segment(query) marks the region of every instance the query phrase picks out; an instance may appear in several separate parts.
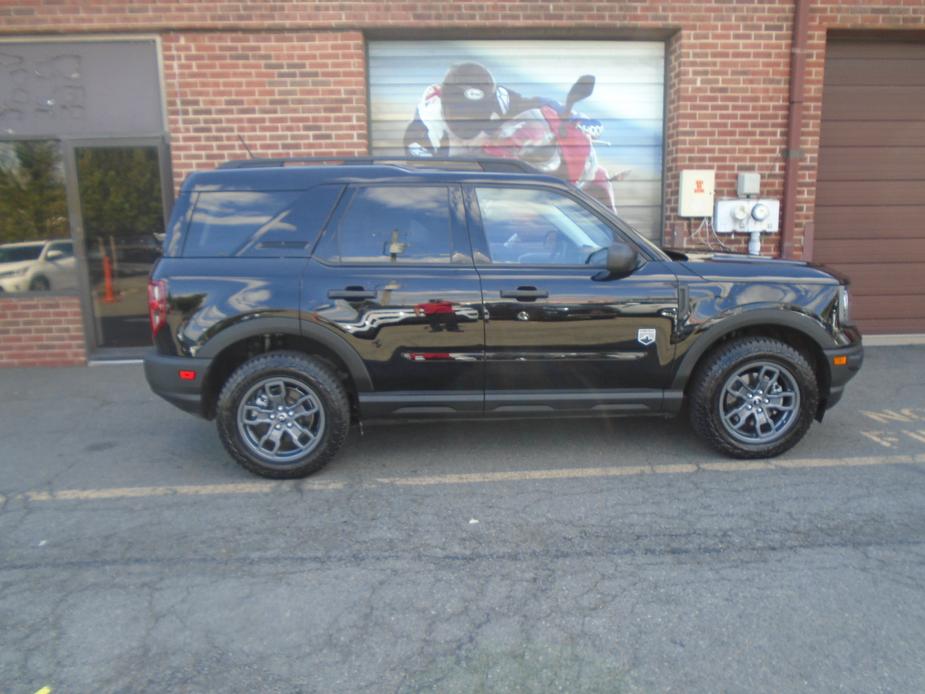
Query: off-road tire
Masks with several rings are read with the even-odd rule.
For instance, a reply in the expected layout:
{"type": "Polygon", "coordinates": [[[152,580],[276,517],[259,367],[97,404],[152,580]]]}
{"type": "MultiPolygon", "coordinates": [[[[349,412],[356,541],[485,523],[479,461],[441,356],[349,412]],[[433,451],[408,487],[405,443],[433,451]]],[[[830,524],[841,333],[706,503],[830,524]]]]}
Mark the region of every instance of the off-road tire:
{"type": "Polygon", "coordinates": [[[776,339],[760,337],[748,337],[733,340],[721,346],[698,366],[688,394],[690,422],[694,430],[705,442],[726,455],[740,459],[770,458],[787,451],[802,439],[813,421],[819,402],[819,388],[813,368],[805,355],[791,346],[776,339]],[[736,370],[757,359],[785,367],[793,377],[799,390],[800,399],[793,425],[776,440],[766,443],[745,443],[732,437],[721,422],[719,403],[725,383],[736,370]]]}
{"type": "Polygon", "coordinates": [[[232,373],[223,386],[218,399],[216,411],[216,423],[222,443],[233,458],[246,469],[260,476],[279,479],[305,477],[321,469],[334,457],[345,441],[350,426],[350,408],[348,396],[344,386],[331,369],[319,360],[303,353],[290,351],[276,351],[256,356],[247,361],[232,373]],[[310,452],[283,465],[273,464],[261,458],[251,450],[243,438],[238,425],[238,409],[241,401],[252,387],[270,376],[279,376],[303,382],[316,394],[323,410],[324,424],[320,441],[310,452]]]}

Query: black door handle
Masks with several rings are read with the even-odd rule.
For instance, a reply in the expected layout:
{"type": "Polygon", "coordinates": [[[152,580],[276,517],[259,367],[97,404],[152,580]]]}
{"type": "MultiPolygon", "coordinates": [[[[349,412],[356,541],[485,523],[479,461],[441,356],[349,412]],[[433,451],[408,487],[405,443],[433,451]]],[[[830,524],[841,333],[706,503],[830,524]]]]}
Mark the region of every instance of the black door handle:
{"type": "Polygon", "coordinates": [[[378,292],[366,290],[365,288],[356,286],[351,286],[341,290],[329,290],[327,296],[331,299],[345,299],[349,301],[353,301],[376,298],[378,292]]]}
{"type": "Polygon", "coordinates": [[[515,299],[522,301],[533,301],[542,298],[548,298],[549,294],[547,290],[538,289],[531,286],[522,286],[514,290],[500,290],[500,295],[502,298],[515,299]]]}

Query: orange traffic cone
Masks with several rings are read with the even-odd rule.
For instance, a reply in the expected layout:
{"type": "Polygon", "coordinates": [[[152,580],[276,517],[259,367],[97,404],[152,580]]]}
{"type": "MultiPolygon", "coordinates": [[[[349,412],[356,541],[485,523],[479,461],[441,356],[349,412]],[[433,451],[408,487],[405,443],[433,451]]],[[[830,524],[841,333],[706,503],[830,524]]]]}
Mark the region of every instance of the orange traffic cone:
{"type": "Polygon", "coordinates": [[[108,255],[103,255],[103,267],[104,289],[104,294],[102,300],[105,303],[114,303],[116,299],[114,294],[112,272],[112,264],[108,255]]]}

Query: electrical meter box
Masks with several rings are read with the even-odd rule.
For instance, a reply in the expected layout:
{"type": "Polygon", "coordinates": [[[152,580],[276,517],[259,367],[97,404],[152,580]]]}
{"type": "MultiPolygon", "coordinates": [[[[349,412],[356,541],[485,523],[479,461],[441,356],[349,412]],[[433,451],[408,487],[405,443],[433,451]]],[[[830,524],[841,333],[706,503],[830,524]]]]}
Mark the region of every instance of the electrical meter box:
{"type": "Polygon", "coordinates": [[[779,228],[779,213],[780,201],[776,199],[749,198],[741,199],[717,199],[713,222],[715,231],[719,233],[727,233],[740,232],[748,233],[759,232],[777,232],[779,228]]]}
{"type": "Polygon", "coordinates": [[[715,172],[711,170],[681,170],[680,175],[679,205],[678,214],[682,217],[712,217],[714,210],[715,172]]]}
{"type": "Polygon", "coordinates": [[[760,173],[754,172],[739,172],[737,175],[737,195],[740,197],[745,197],[758,196],[760,193],[760,184],[761,178],[760,173]]]}

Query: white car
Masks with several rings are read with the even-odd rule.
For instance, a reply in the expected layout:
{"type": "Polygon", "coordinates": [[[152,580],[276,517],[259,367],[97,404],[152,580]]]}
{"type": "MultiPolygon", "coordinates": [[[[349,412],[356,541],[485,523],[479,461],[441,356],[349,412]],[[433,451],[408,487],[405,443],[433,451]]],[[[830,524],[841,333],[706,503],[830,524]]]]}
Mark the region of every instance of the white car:
{"type": "Polygon", "coordinates": [[[25,242],[0,245],[0,292],[13,292],[61,290],[73,289],[77,287],[76,264],[74,255],[73,242],[68,240],[48,240],[44,241],[25,242]]]}

